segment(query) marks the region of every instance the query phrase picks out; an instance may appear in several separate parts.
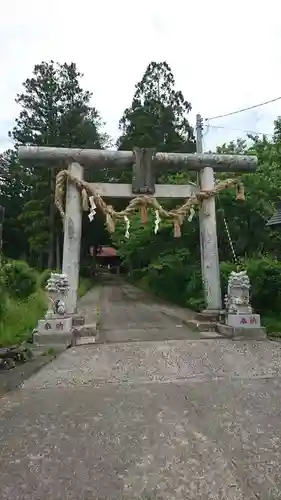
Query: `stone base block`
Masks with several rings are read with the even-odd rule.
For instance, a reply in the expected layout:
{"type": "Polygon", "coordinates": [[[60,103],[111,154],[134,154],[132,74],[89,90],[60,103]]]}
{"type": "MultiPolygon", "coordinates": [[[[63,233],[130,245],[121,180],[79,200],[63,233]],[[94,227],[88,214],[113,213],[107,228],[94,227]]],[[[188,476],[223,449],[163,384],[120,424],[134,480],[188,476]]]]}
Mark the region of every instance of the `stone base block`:
{"type": "Polygon", "coordinates": [[[66,318],[59,318],[47,319],[39,320],[38,323],[38,334],[44,333],[44,334],[48,333],[53,334],[60,333],[64,334],[65,333],[71,333],[72,331],[72,320],[71,316],[66,318]]]}
{"type": "Polygon", "coordinates": [[[220,334],[233,340],[243,340],[241,341],[254,340],[259,341],[266,340],[267,338],[266,328],[262,327],[234,327],[227,325],[217,324],[217,330],[220,334]]]}
{"type": "Polygon", "coordinates": [[[261,327],[260,319],[260,315],[256,314],[227,314],[225,320],[226,325],[227,325],[234,328],[244,328],[248,329],[259,328],[261,327]]]}
{"type": "Polygon", "coordinates": [[[34,343],[37,348],[43,348],[44,346],[44,350],[45,352],[46,348],[51,348],[53,347],[60,350],[64,350],[72,345],[72,339],[71,335],[64,333],[66,334],[40,334],[36,333],[34,336],[34,343]]]}
{"type": "Polygon", "coordinates": [[[37,331],[34,335],[34,342],[38,345],[50,346],[63,345],[67,346],[71,345],[72,339],[72,317],[57,319],[59,318],[47,319],[39,320],[38,324],[37,331]]]}
{"type": "Polygon", "coordinates": [[[79,326],[74,328],[73,333],[73,345],[81,345],[92,344],[96,342],[97,328],[96,322],[92,324],[85,325],[79,326]]]}

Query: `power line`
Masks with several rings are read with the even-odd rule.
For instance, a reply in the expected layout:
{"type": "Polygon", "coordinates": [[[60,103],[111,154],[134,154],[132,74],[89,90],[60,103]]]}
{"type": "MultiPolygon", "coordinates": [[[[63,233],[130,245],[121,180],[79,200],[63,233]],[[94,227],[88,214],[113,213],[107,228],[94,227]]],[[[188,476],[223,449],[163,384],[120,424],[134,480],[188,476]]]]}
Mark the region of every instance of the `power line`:
{"type": "Polygon", "coordinates": [[[208,121],[226,117],[230,116],[246,111],[251,110],[255,108],[263,106],[277,101],[281,99],[281,96],[274,99],[269,100],[246,108],[240,109],[235,111],[220,115],[215,116],[210,118],[207,118],[204,120],[208,121]]]}
{"type": "Polygon", "coordinates": [[[258,132],[249,130],[245,130],[241,129],[227,127],[218,125],[219,126],[213,125],[209,125],[207,122],[207,129],[211,128],[216,129],[221,129],[233,131],[246,133],[256,135],[274,136],[273,135],[272,133],[258,132]]]}

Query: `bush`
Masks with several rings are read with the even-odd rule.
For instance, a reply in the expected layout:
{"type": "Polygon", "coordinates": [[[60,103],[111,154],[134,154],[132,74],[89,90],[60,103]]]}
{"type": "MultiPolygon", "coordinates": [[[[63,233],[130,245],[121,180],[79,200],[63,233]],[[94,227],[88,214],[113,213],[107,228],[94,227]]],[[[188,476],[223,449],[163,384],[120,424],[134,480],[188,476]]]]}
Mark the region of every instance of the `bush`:
{"type": "MultiPolygon", "coordinates": [[[[255,259],[248,259],[241,263],[241,269],[246,269],[251,283],[251,289],[250,293],[252,305],[255,311],[261,314],[275,313],[279,313],[281,308],[281,262],[265,257],[255,259]]],[[[221,265],[221,280],[223,296],[227,290],[227,280],[231,271],[235,270],[236,266],[232,264],[224,261],[221,265]]]]}
{"type": "MultiPolygon", "coordinates": [[[[176,251],[172,254],[160,255],[158,259],[152,263],[147,268],[140,270],[134,270],[132,276],[132,280],[136,282],[140,282],[141,286],[158,296],[176,303],[181,306],[189,307],[195,310],[201,310],[205,308],[201,275],[201,271],[200,266],[191,264],[187,253],[181,250],[176,251]]],[[[251,259],[245,259],[239,266],[240,270],[247,270],[251,285],[250,295],[253,308],[256,312],[266,316],[279,314],[281,309],[281,262],[265,257],[251,259]]],[[[227,284],[230,273],[237,270],[237,266],[233,263],[229,262],[221,262],[220,267],[222,295],[223,299],[227,291],[227,284]]]]}
{"type": "Polygon", "coordinates": [[[232,271],[237,271],[237,265],[231,262],[221,262],[220,265],[221,288],[222,294],[222,298],[223,306],[224,308],[224,297],[227,292],[227,288],[228,280],[229,276],[232,271]]]}
{"type": "Polygon", "coordinates": [[[160,255],[157,260],[152,263],[146,268],[142,270],[134,270],[132,277],[133,281],[140,280],[142,285],[145,285],[146,289],[164,299],[169,300],[183,307],[190,307],[200,311],[204,306],[204,300],[202,287],[201,274],[199,266],[195,266],[190,263],[190,253],[185,249],[174,249],[174,252],[160,255]]]}
{"type": "Polygon", "coordinates": [[[44,290],[50,277],[51,273],[61,273],[61,271],[59,270],[46,269],[39,275],[37,285],[38,283],[38,287],[44,290]]]}
{"type": "MultiPolygon", "coordinates": [[[[151,263],[147,268],[143,270],[143,276],[146,276],[148,286],[151,292],[167,300],[170,300],[180,305],[186,305],[186,288],[188,281],[188,262],[189,255],[187,251],[180,249],[170,254],[160,254],[157,260],[151,263]]],[[[136,269],[132,275],[136,277],[136,269]]]]}
{"type": "Polygon", "coordinates": [[[185,291],[186,295],[186,305],[192,309],[198,311],[202,311],[205,307],[205,302],[200,268],[196,266],[192,267],[194,268],[188,270],[188,277],[186,289],[185,291]]]}
{"type": "Polygon", "coordinates": [[[278,312],[279,314],[281,307],[281,264],[279,261],[270,259],[265,257],[261,259],[252,259],[245,262],[252,287],[251,292],[252,305],[259,313],[278,312]]]}
{"type": "Polygon", "coordinates": [[[4,318],[0,322],[0,346],[6,346],[28,340],[34,327],[36,326],[38,319],[42,318],[46,310],[47,303],[45,293],[38,289],[37,292],[33,294],[25,301],[20,301],[17,299],[7,298],[5,314],[4,318]]]}
{"type": "Polygon", "coordinates": [[[90,278],[86,278],[80,277],[79,281],[78,294],[78,298],[80,298],[84,295],[92,288],[93,288],[95,282],[94,280],[90,278]]]}
{"type": "Polygon", "coordinates": [[[24,299],[28,298],[31,294],[35,292],[37,287],[37,277],[36,272],[29,267],[28,264],[22,261],[9,261],[3,265],[1,272],[1,279],[3,280],[3,284],[6,291],[10,296],[15,298],[24,299]]]}
{"type": "Polygon", "coordinates": [[[7,310],[7,306],[8,296],[6,291],[4,282],[2,274],[0,274],[0,322],[3,321],[4,318],[7,310]]]}
{"type": "MultiPolygon", "coordinates": [[[[247,270],[251,285],[250,296],[253,309],[260,314],[264,314],[279,313],[281,309],[281,262],[265,257],[248,259],[240,263],[238,269],[243,270],[247,270]]],[[[199,268],[188,269],[188,278],[186,290],[186,304],[193,309],[198,310],[204,308],[204,304],[202,288],[201,273],[199,268]]],[[[227,290],[228,279],[231,272],[237,270],[237,265],[230,262],[221,262],[220,267],[222,296],[223,300],[227,290]]]]}
{"type": "Polygon", "coordinates": [[[79,273],[82,278],[91,278],[93,272],[94,266],[94,258],[90,256],[87,256],[81,263],[79,273]]]}

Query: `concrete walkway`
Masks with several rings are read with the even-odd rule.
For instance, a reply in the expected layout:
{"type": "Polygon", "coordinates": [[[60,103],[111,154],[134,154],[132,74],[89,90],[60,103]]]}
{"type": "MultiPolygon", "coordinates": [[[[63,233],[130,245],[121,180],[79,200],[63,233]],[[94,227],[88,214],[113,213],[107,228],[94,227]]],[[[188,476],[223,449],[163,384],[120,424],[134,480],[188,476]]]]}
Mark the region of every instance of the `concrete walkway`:
{"type": "MultiPolygon", "coordinates": [[[[189,339],[128,342],[118,336],[118,342],[71,348],[25,383],[23,388],[0,399],[0,500],[38,500],[51,499],[84,500],[133,499],[276,500],[281,498],[281,344],[267,342],[247,343],[219,340],[189,339]]],[[[166,335],[168,330],[177,338],[180,329],[167,315],[168,326],[160,312],[162,306],[145,296],[138,305],[132,297],[132,305],[128,306],[125,291],[122,298],[120,288],[110,286],[102,292],[101,321],[108,342],[114,341],[114,329],[118,326],[120,333],[126,326],[126,320],[131,319],[131,329],[142,331],[142,318],[146,327],[160,331],[166,335]],[[141,318],[134,320],[133,309],[143,312],[141,318]],[[112,309],[107,305],[111,293],[112,309]]]]}
{"type": "Polygon", "coordinates": [[[154,298],[145,292],[121,280],[113,281],[104,285],[101,292],[100,309],[100,321],[99,325],[100,331],[99,340],[103,342],[116,342],[143,341],[184,339],[195,340],[206,338],[222,338],[214,332],[195,332],[186,326],[185,321],[193,317],[193,313],[187,310],[154,298]]]}

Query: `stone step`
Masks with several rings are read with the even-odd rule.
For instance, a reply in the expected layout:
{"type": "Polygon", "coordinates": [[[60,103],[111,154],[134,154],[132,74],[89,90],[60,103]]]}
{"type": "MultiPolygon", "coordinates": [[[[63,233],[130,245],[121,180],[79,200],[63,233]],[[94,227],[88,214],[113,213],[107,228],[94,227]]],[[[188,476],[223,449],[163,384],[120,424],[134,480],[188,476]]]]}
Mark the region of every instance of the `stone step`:
{"type": "Polygon", "coordinates": [[[217,332],[217,323],[212,321],[203,321],[193,320],[189,320],[185,322],[192,330],[200,332],[209,331],[217,332]]]}
{"type": "Polygon", "coordinates": [[[77,315],[79,314],[72,316],[72,323],[73,327],[81,326],[85,324],[85,317],[82,315],[77,315]]]}
{"type": "Polygon", "coordinates": [[[82,326],[78,326],[73,329],[73,335],[74,337],[91,336],[95,335],[97,331],[97,324],[95,321],[95,323],[80,325],[82,326]]]}
{"type": "Polygon", "coordinates": [[[96,343],[97,329],[97,322],[90,324],[85,324],[81,326],[78,326],[73,329],[73,338],[72,345],[76,346],[80,345],[84,345],[96,343]]]}
{"type": "Polygon", "coordinates": [[[204,339],[219,339],[221,340],[223,338],[221,334],[220,334],[215,331],[201,331],[200,334],[201,340],[204,339]]]}
{"type": "Polygon", "coordinates": [[[219,320],[220,314],[212,313],[208,313],[207,311],[205,312],[199,313],[195,313],[195,320],[202,322],[210,322],[215,323],[219,320]]]}
{"type": "Polygon", "coordinates": [[[180,340],[201,340],[200,332],[190,329],[185,326],[181,326],[177,328],[128,328],[129,329],[124,328],[120,329],[116,328],[108,329],[101,329],[96,339],[96,343],[105,343],[109,342],[113,343],[122,342],[142,342],[157,341],[180,340]]]}
{"type": "Polygon", "coordinates": [[[72,343],[72,334],[71,332],[63,333],[59,332],[53,333],[47,333],[39,332],[34,334],[34,343],[37,347],[46,346],[50,347],[55,346],[53,347],[60,345],[60,346],[64,346],[65,348],[69,347],[72,343]]]}
{"type": "Polygon", "coordinates": [[[95,344],[96,342],[96,337],[94,336],[82,336],[78,338],[77,338],[73,341],[73,345],[75,346],[86,345],[95,344]]]}
{"type": "Polygon", "coordinates": [[[218,324],[217,327],[219,333],[225,337],[230,338],[233,340],[243,340],[241,341],[254,340],[259,341],[266,340],[267,338],[266,328],[262,327],[249,328],[237,327],[233,327],[226,325],[222,324],[218,324]]]}

